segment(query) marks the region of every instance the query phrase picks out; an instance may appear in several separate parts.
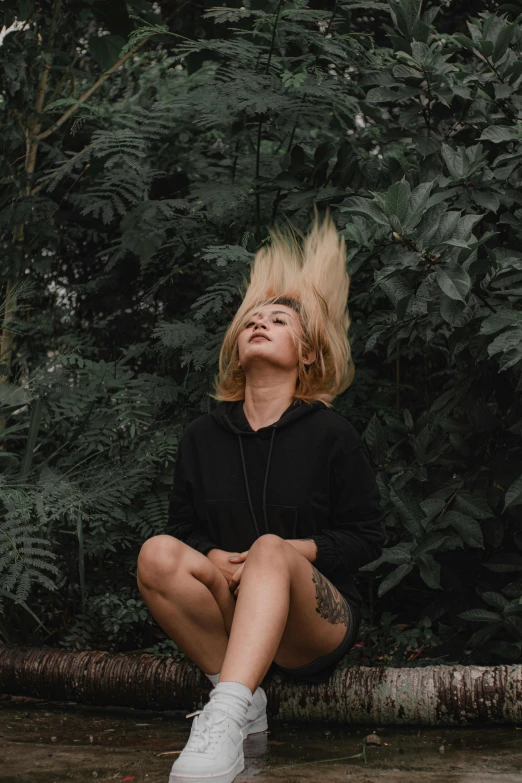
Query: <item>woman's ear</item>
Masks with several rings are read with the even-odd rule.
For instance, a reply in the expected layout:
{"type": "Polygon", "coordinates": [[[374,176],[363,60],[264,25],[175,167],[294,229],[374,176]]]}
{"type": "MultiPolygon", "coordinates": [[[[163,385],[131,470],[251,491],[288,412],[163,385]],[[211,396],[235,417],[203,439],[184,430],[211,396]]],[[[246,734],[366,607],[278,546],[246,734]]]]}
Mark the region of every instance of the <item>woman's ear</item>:
{"type": "Polygon", "coordinates": [[[305,365],[309,365],[313,364],[316,360],[317,356],[315,351],[311,351],[303,360],[305,365]]]}

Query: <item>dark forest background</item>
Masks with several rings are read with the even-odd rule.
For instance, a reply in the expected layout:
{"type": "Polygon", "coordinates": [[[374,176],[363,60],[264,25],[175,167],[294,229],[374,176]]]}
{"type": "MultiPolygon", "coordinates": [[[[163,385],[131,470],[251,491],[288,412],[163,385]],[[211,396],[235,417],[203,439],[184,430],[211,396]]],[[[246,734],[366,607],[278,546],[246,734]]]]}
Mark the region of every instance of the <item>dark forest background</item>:
{"type": "Polygon", "coordinates": [[[261,0],[213,7],[210,2],[20,1],[3,3],[4,36],[0,48],[0,274],[2,317],[0,400],[0,637],[3,642],[121,650],[149,649],[171,655],[177,650],[150,618],[135,585],[135,564],[141,542],[164,529],[176,445],[186,423],[215,405],[210,396],[220,341],[237,305],[252,258],[274,224],[307,230],[316,206],[322,215],[328,206],[347,242],[355,381],[334,405],[362,434],[370,450],[383,499],[388,540],[383,556],[360,571],[357,582],[365,600],[360,641],[347,660],[410,666],[430,662],[512,662],[520,659],[522,640],[522,192],[522,8],[519,3],[474,2],[261,0]]]}

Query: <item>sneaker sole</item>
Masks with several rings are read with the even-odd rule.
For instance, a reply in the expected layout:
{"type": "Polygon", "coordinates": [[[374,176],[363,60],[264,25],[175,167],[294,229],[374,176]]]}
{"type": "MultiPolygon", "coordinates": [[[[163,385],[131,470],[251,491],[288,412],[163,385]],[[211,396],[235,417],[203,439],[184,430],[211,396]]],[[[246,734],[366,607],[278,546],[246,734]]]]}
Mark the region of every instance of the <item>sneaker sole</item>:
{"type": "Polygon", "coordinates": [[[220,774],[200,775],[174,775],[170,774],[169,779],[169,783],[207,783],[207,781],[211,781],[211,783],[231,783],[241,771],[243,771],[245,767],[243,753],[236,761],[230,769],[220,774]]]}
{"type": "Polygon", "coordinates": [[[255,733],[261,732],[267,730],[268,727],[267,716],[265,712],[262,716],[257,719],[246,724],[243,728],[243,739],[246,739],[248,735],[255,733]]]}

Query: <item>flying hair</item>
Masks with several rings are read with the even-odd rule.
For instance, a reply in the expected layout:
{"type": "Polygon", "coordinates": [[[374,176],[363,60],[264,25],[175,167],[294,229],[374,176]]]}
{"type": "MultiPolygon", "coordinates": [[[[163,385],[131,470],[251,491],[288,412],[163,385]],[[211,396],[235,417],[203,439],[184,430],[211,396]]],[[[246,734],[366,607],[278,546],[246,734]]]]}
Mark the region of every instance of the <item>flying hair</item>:
{"type": "Polygon", "coordinates": [[[298,374],[295,397],[306,401],[321,400],[328,405],[353,382],[354,370],[348,334],[350,319],[347,304],[350,282],[350,277],[346,269],[346,248],[344,238],[339,236],[335,226],[328,213],[321,225],[316,211],[313,225],[308,235],[299,239],[294,232],[283,233],[279,228],[270,230],[271,242],[256,252],[243,300],[225,335],[219,356],[219,373],[215,380],[216,393],[212,396],[223,401],[243,400],[245,396],[245,373],[239,365],[238,336],[257,307],[275,303],[284,304],[298,313],[303,333],[293,335],[298,354],[298,374]],[[315,361],[305,365],[305,357],[315,352],[315,361]]]}

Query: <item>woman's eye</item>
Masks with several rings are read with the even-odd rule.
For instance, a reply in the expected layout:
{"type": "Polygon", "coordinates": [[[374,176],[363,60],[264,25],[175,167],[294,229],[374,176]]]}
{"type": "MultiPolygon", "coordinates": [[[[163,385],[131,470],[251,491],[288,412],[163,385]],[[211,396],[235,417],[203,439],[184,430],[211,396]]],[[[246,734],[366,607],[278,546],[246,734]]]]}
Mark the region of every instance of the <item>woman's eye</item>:
{"type": "Polygon", "coordinates": [[[275,323],[279,323],[285,325],[286,325],[286,322],[279,318],[275,318],[275,323]]]}
{"type": "Polygon", "coordinates": [[[254,322],[252,321],[248,323],[245,326],[245,328],[248,328],[253,325],[254,322]]]}

